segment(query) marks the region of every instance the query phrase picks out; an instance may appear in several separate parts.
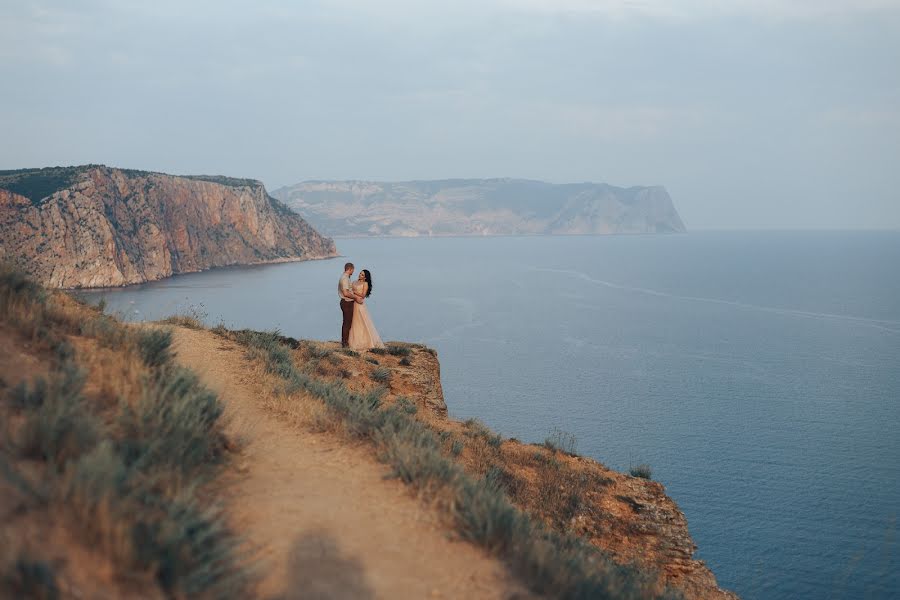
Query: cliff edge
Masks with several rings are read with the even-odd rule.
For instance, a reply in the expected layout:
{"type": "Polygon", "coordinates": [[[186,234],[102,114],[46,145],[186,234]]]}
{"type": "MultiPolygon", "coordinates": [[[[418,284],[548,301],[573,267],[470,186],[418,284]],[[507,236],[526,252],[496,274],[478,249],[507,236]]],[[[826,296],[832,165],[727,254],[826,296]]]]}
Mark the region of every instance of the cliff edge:
{"type": "MultiPolygon", "coordinates": [[[[440,445],[440,453],[476,481],[482,481],[505,496],[513,506],[552,532],[584,540],[623,568],[635,567],[655,579],[656,590],[675,590],[688,599],[732,600],[738,596],[719,587],[712,571],[693,555],[697,548],[688,530],[687,518],[658,482],[613,471],[596,461],[567,451],[562,444],[529,444],[499,436],[475,419],[462,422],[449,417],[440,382],[440,365],[435,351],[419,344],[389,342],[387,349],[358,353],[339,348],[338,343],[298,340],[246,331],[232,332],[219,328],[218,335],[250,346],[250,354],[264,350],[269,371],[290,373],[293,368],[304,375],[285,376],[305,378],[314,395],[338,385],[356,398],[377,398],[381,410],[398,411],[426,426],[440,445]],[[284,366],[272,367],[276,360],[285,360],[284,366]],[[280,346],[290,354],[281,354],[280,346]]],[[[307,401],[302,393],[270,404],[283,418],[295,419],[299,409],[307,401]]],[[[359,411],[355,401],[350,403],[351,424],[359,411]]],[[[322,428],[321,419],[312,419],[312,428],[322,428]]],[[[343,426],[358,433],[359,423],[343,426]]],[[[419,467],[426,460],[420,457],[414,460],[419,467]]],[[[555,598],[560,589],[547,594],[555,598]]],[[[634,597],[654,597],[641,593],[634,597]]]]}
{"type": "Polygon", "coordinates": [[[48,287],[81,288],[119,286],[161,279],[175,274],[199,271],[215,267],[322,258],[336,255],[334,241],[319,234],[301,217],[270,196],[259,181],[221,177],[186,177],[90,165],[0,172],[0,259],[14,264],[48,287]]]}

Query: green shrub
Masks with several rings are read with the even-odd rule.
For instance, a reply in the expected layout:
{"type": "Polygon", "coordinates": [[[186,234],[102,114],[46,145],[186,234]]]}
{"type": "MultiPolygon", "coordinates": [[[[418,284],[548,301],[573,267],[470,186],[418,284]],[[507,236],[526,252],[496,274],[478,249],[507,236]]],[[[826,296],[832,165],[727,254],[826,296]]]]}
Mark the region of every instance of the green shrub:
{"type": "Polygon", "coordinates": [[[371,364],[376,365],[380,364],[378,363],[380,362],[376,359],[372,357],[366,357],[365,360],[371,364]]]}
{"type": "Polygon", "coordinates": [[[311,356],[316,359],[320,359],[328,357],[332,354],[332,350],[326,347],[321,347],[310,344],[308,348],[311,356]]]}
{"type": "Polygon", "coordinates": [[[0,574],[0,596],[12,598],[30,598],[42,600],[55,600],[61,596],[53,567],[47,562],[21,557],[8,566],[6,573],[0,574]]]}
{"type": "Polygon", "coordinates": [[[631,476],[650,480],[652,475],[650,466],[647,464],[640,464],[630,468],[629,472],[631,476]]]}
{"type": "Polygon", "coordinates": [[[46,293],[42,286],[34,282],[25,274],[10,265],[0,264],[0,308],[5,314],[9,309],[11,304],[15,302],[42,303],[46,300],[46,293]]]}
{"type": "Polygon", "coordinates": [[[389,369],[382,367],[380,367],[375,369],[371,372],[370,376],[372,380],[381,383],[388,383],[391,378],[391,373],[389,369]]]}
{"type": "Polygon", "coordinates": [[[148,382],[136,407],[124,407],[118,422],[123,434],[119,450],[127,467],[143,470],[162,468],[190,473],[201,467],[216,463],[221,457],[223,441],[218,430],[219,420],[223,413],[223,406],[214,393],[202,386],[194,373],[181,367],[171,367],[155,380],[148,382]]]}
{"type": "Polygon", "coordinates": [[[19,451],[23,456],[45,460],[61,470],[69,460],[76,458],[93,447],[101,435],[102,427],[96,417],[89,412],[81,392],[84,381],[83,374],[73,365],[69,364],[48,381],[40,377],[35,380],[33,387],[21,385],[9,391],[12,405],[25,409],[25,421],[18,434],[17,445],[19,451]]]}
{"type": "Polygon", "coordinates": [[[575,435],[564,431],[558,428],[554,428],[547,437],[544,442],[544,446],[551,450],[557,450],[569,455],[576,455],[577,445],[577,439],[575,435]]]}
{"type": "Polygon", "coordinates": [[[497,465],[492,465],[488,470],[484,478],[485,482],[491,487],[501,492],[513,497],[521,490],[521,482],[517,477],[502,467],[497,465]]]}
{"type": "Polygon", "coordinates": [[[392,344],[387,346],[387,350],[391,355],[396,356],[406,357],[410,355],[411,351],[409,347],[392,344]]]}
{"type": "Polygon", "coordinates": [[[414,401],[409,398],[404,396],[399,396],[396,401],[396,405],[397,409],[407,414],[414,415],[418,412],[418,408],[414,401]]]}
{"type": "Polygon", "coordinates": [[[464,448],[464,443],[459,439],[453,441],[450,450],[451,455],[455,457],[459,456],[462,452],[464,448]]]}
{"type": "Polygon", "coordinates": [[[383,348],[376,347],[368,349],[368,352],[378,355],[384,355],[388,352],[383,348]]]}
{"type": "Polygon", "coordinates": [[[205,327],[201,320],[193,316],[182,314],[168,316],[160,322],[175,326],[196,330],[203,330],[205,327]]]}
{"type": "Polygon", "coordinates": [[[102,314],[98,314],[93,318],[87,318],[80,322],[79,327],[79,334],[96,339],[103,346],[114,349],[120,349],[129,345],[129,332],[111,316],[102,314]]]}
{"type": "Polygon", "coordinates": [[[137,332],[136,337],[136,344],[140,355],[143,361],[148,367],[155,368],[166,364],[172,359],[173,355],[171,351],[172,335],[172,331],[168,329],[142,329],[137,332]]]}
{"type": "Polygon", "coordinates": [[[398,363],[402,366],[409,366],[412,364],[408,357],[403,357],[398,363]]]}

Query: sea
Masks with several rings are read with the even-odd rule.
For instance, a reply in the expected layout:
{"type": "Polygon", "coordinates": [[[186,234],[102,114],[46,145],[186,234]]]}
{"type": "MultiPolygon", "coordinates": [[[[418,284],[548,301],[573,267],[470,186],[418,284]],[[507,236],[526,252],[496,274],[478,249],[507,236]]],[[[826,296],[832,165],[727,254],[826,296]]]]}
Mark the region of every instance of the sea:
{"type": "Polygon", "coordinates": [[[425,343],[438,351],[446,402],[454,418],[476,417],[506,436],[540,443],[557,428],[576,437],[577,451],[622,472],[644,463],[686,514],[699,558],[707,562],[722,586],[749,600],[900,598],[897,518],[900,507],[900,232],[702,232],[674,235],[339,239],[337,259],[213,270],[125,288],[82,293],[130,321],[153,320],[177,313],[198,315],[211,325],[279,331],[294,337],[337,341],[342,320],[335,289],[346,259],[372,272],[371,316],[383,339],[425,343]]]}

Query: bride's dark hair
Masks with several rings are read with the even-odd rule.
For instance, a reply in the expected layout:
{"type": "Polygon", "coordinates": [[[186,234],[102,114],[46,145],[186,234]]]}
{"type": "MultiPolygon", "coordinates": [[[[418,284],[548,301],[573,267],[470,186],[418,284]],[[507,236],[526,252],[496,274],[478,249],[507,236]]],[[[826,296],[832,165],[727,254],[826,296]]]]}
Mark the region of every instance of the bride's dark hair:
{"type": "Polygon", "coordinates": [[[370,296],[372,292],[373,286],[371,275],[367,269],[364,269],[360,272],[365,275],[365,280],[368,284],[368,288],[367,290],[366,297],[370,296]]]}

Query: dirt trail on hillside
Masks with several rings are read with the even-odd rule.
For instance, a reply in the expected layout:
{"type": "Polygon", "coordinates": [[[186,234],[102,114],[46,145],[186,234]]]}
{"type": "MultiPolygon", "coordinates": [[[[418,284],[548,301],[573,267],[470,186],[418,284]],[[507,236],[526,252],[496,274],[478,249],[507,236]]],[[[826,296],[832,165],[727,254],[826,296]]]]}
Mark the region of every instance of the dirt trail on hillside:
{"type": "Polygon", "coordinates": [[[175,329],[176,360],[192,369],[225,401],[232,431],[250,439],[237,462],[242,472],[228,491],[228,509],[235,527],[259,552],[263,575],[257,595],[264,598],[376,599],[433,598],[523,599],[533,597],[507,573],[502,564],[471,544],[453,540],[435,512],[410,495],[400,481],[385,479],[386,467],[375,461],[366,445],[353,445],[333,434],[308,432],[282,421],[262,407],[260,399],[271,393],[249,375],[254,372],[240,347],[209,332],[175,329]]]}

